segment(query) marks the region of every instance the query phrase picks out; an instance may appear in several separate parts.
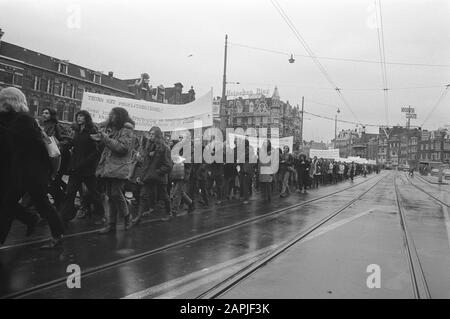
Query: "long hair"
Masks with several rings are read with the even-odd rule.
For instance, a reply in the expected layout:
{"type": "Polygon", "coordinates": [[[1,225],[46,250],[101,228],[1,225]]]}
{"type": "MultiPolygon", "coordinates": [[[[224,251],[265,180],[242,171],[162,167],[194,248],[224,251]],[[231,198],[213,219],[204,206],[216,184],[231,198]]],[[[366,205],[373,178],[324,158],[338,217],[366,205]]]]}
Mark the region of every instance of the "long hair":
{"type": "MultiPolygon", "coordinates": [[[[92,118],[90,114],[87,110],[79,110],[75,115],[75,119],[77,119],[78,115],[83,115],[85,119],[85,126],[86,130],[91,131],[95,130],[95,127],[92,118]]],[[[79,133],[81,128],[80,125],[78,125],[75,121],[74,129],[76,133],[79,133]]]]}
{"type": "Polygon", "coordinates": [[[159,127],[155,126],[151,128],[149,132],[153,132],[155,137],[154,143],[155,142],[157,144],[166,144],[166,140],[164,138],[162,130],[159,127]]]}
{"type": "Polygon", "coordinates": [[[127,122],[133,124],[134,126],[135,122],[131,119],[127,110],[123,108],[119,107],[115,107],[110,111],[116,115],[116,119],[115,119],[114,123],[109,122],[107,126],[112,126],[118,129],[121,129],[127,122]]]}
{"type": "Polygon", "coordinates": [[[46,107],[41,111],[45,111],[47,110],[50,114],[50,120],[49,118],[48,122],[52,122],[56,124],[58,123],[57,114],[56,109],[50,107],[46,107]]]}

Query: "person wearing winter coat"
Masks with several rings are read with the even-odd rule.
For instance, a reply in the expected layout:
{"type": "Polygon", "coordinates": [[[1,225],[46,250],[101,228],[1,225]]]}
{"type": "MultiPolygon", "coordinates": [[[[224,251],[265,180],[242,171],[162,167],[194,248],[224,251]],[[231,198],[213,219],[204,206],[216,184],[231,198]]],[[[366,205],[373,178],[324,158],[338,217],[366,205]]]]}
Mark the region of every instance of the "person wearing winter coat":
{"type": "Polygon", "coordinates": [[[239,149],[237,146],[234,150],[236,153],[237,163],[239,167],[239,173],[240,195],[243,199],[243,204],[248,204],[251,192],[252,183],[251,183],[254,173],[254,169],[256,162],[256,160],[253,147],[252,147],[247,139],[246,139],[244,143],[244,149],[245,153],[242,159],[237,155],[239,149]]]}
{"type": "Polygon", "coordinates": [[[296,168],[298,176],[298,188],[301,193],[304,189],[304,193],[307,193],[306,188],[308,185],[309,175],[310,165],[307,159],[305,154],[300,154],[297,164],[296,168]]]}
{"type": "Polygon", "coordinates": [[[149,140],[143,152],[143,168],[142,172],[143,176],[142,180],[144,184],[141,190],[139,207],[137,217],[134,219],[133,224],[139,223],[143,213],[149,208],[156,205],[158,197],[163,200],[168,219],[172,218],[171,204],[169,195],[167,191],[168,178],[172,168],[171,152],[169,147],[166,143],[161,130],[159,127],[152,127],[149,132],[149,140]]]}
{"type": "Polygon", "coordinates": [[[4,244],[14,218],[18,219],[28,226],[33,227],[37,222],[29,213],[25,212],[19,201],[24,194],[28,193],[40,216],[46,220],[50,228],[52,237],[50,241],[40,248],[54,248],[61,245],[64,231],[62,222],[57,212],[51,204],[47,195],[48,185],[51,179],[52,166],[43,136],[40,128],[34,119],[28,114],[29,110],[27,104],[25,95],[17,88],[9,87],[0,91],[0,144],[2,148],[0,159],[0,244],[4,244]]]}
{"type": "Polygon", "coordinates": [[[289,184],[289,180],[291,172],[295,169],[293,168],[294,162],[293,155],[289,153],[290,149],[286,144],[283,148],[283,152],[280,156],[280,177],[282,180],[282,187],[280,195],[280,197],[284,197],[288,195],[290,193],[289,184]]]}
{"type": "Polygon", "coordinates": [[[120,214],[124,216],[125,222],[125,229],[129,229],[132,225],[127,203],[125,196],[125,184],[130,174],[131,164],[131,149],[133,136],[134,124],[125,108],[116,107],[111,110],[106,126],[99,133],[90,135],[93,140],[99,142],[104,148],[102,153],[96,170],[95,175],[101,178],[104,184],[108,202],[107,226],[100,231],[100,234],[116,233],[117,215],[120,214]]]}
{"type": "Polygon", "coordinates": [[[268,140],[263,142],[262,148],[264,148],[266,152],[267,156],[270,160],[266,163],[259,161],[259,172],[258,176],[260,185],[263,195],[263,199],[266,201],[271,202],[272,185],[273,179],[273,174],[275,174],[273,163],[276,161],[275,156],[278,156],[278,152],[272,148],[270,140],[268,140]]]}
{"type": "Polygon", "coordinates": [[[356,164],[353,162],[352,162],[349,169],[349,175],[352,182],[354,178],[354,177],[356,174],[356,164]]]}
{"type": "Polygon", "coordinates": [[[91,139],[91,135],[98,134],[92,120],[90,113],[85,110],[81,110],[75,115],[76,121],[75,131],[72,144],[72,154],[68,169],[69,178],[66,195],[61,213],[64,220],[70,220],[74,218],[76,213],[74,205],[75,196],[79,190],[81,194],[81,187],[83,183],[86,187],[88,192],[96,213],[103,217],[104,215],[104,208],[100,199],[101,197],[97,189],[97,179],[95,175],[96,168],[100,157],[96,142],[91,139]]]}

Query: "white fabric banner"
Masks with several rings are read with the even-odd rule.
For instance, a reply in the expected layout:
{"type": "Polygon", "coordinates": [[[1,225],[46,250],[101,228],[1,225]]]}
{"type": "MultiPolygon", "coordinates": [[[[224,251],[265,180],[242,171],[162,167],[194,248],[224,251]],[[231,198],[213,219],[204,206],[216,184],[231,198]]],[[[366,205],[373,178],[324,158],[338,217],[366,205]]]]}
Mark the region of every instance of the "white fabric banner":
{"type": "MultiPolygon", "coordinates": [[[[244,139],[244,141],[247,137],[249,144],[255,150],[263,146],[264,141],[268,139],[266,138],[261,137],[261,138],[250,136],[246,137],[246,136],[230,133],[228,136],[228,142],[230,147],[234,149],[234,140],[237,139],[244,139]]],[[[272,148],[276,149],[278,148],[282,149],[286,144],[289,148],[291,154],[293,151],[293,136],[288,136],[290,137],[281,137],[277,139],[273,138],[270,139],[272,148]]]]}
{"type": "Polygon", "coordinates": [[[86,110],[90,113],[94,122],[98,123],[106,121],[112,108],[117,107],[123,107],[128,111],[130,116],[135,122],[135,129],[141,131],[149,131],[151,127],[156,126],[160,127],[162,131],[172,131],[194,129],[194,122],[197,122],[195,127],[209,127],[213,125],[212,106],[212,90],[205,95],[190,103],[180,105],[166,104],[118,97],[87,92],[84,92],[82,102],[81,109],[86,110]]]}
{"type": "Polygon", "coordinates": [[[340,158],[339,153],[339,149],[317,150],[319,149],[310,149],[310,152],[309,157],[313,159],[315,155],[318,158],[330,159],[334,159],[338,160],[340,158]]]}

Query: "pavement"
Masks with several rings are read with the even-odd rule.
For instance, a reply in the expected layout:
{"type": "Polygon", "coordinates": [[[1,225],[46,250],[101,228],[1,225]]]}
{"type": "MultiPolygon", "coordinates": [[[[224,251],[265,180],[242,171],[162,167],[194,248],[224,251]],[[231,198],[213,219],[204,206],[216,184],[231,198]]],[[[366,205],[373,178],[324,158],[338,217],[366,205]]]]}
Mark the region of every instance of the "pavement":
{"type": "MultiPolygon", "coordinates": [[[[11,239],[10,244],[0,248],[0,297],[43,298],[194,298],[243,268],[259,260],[300,232],[310,227],[353,198],[384,178],[360,200],[298,244],[281,255],[223,296],[237,298],[412,298],[411,281],[404,253],[398,218],[394,204],[393,181],[395,172],[384,172],[374,175],[320,188],[305,194],[292,193],[288,198],[276,198],[269,204],[262,202],[256,193],[248,205],[234,202],[198,210],[191,214],[182,215],[170,222],[152,220],[128,231],[119,230],[115,235],[101,236],[96,233],[96,228],[86,220],[78,221],[72,227],[62,249],[41,252],[38,248],[45,231],[25,242],[20,240],[20,231],[15,229],[17,236],[11,239]],[[381,271],[381,288],[367,289],[367,265],[379,264],[381,271]],[[69,289],[67,285],[68,267],[72,263],[81,267],[81,288],[69,289]]],[[[424,268],[434,296],[450,297],[445,287],[450,287],[450,282],[438,276],[447,276],[449,249],[448,224],[443,206],[430,201],[426,195],[416,196],[408,180],[398,180],[401,196],[405,203],[418,250],[423,256],[424,268]],[[423,209],[431,211],[433,215],[424,214],[423,209]]],[[[446,192],[423,181],[413,180],[422,187],[426,187],[440,198],[450,203],[446,192]]]]}

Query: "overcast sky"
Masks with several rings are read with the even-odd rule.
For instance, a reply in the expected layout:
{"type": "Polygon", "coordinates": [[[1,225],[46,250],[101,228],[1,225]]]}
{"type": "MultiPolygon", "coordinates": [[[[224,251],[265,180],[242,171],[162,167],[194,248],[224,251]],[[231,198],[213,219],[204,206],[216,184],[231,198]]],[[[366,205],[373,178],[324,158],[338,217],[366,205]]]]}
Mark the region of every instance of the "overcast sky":
{"type": "MultiPolygon", "coordinates": [[[[307,53],[269,0],[149,0],[106,0],[72,1],[0,0],[0,26],[5,32],[3,40],[96,70],[106,72],[113,71],[118,78],[135,78],[145,71],[150,75],[152,85],[170,86],[177,82],[182,82],[186,90],[193,85],[199,97],[213,87],[215,96],[221,95],[224,35],[228,34],[230,43],[239,44],[282,52],[286,55],[230,45],[228,60],[228,81],[241,83],[227,86],[233,90],[273,89],[277,84],[282,99],[293,104],[301,104],[301,97],[305,96],[305,110],[333,117],[338,106],[340,119],[355,121],[366,123],[386,125],[386,117],[380,64],[360,63],[323,59],[319,60],[341,90],[351,109],[346,106],[310,58],[301,56],[307,53]],[[297,60],[294,64],[287,63],[291,52],[297,60]]],[[[376,25],[374,0],[277,0],[314,53],[321,57],[372,60],[380,60],[376,25]]],[[[381,0],[384,31],[386,61],[408,63],[450,65],[450,0],[381,0]]],[[[387,80],[390,87],[388,120],[390,125],[406,123],[400,110],[401,106],[414,106],[419,118],[411,123],[418,126],[423,122],[442,92],[445,85],[450,83],[450,67],[387,65],[387,80]],[[426,87],[418,90],[410,87],[426,87]]],[[[305,114],[305,139],[328,140],[334,137],[334,122],[305,114]]],[[[449,93],[427,122],[425,128],[433,129],[450,124],[450,95],[449,93]]],[[[350,124],[338,123],[338,129],[355,127],[350,124]]]]}

